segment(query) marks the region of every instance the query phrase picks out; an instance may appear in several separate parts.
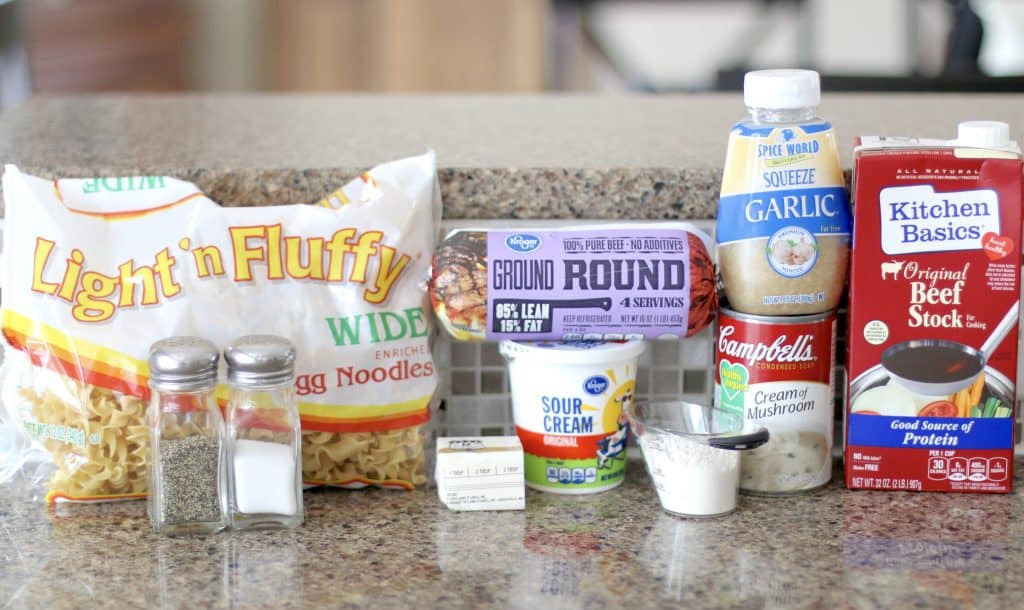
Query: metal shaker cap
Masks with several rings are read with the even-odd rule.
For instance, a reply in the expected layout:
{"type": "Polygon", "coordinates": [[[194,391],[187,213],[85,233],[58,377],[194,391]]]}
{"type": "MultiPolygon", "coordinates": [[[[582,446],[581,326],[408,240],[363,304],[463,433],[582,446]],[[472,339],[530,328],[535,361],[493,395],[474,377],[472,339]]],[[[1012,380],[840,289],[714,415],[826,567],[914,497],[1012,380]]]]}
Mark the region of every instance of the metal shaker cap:
{"type": "Polygon", "coordinates": [[[273,335],[249,335],[232,342],[225,351],[225,360],[228,366],[228,381],[235,386],[245,388],[263,388],[292,383],[294,375],[295,349],[288,339],[273,335]]]}
{"type": "Polygon", "coordinates": [[[202,391],[216,386],[219,351],[213,343],[203,338],[188,336],[177,336],[158,341],[151,346],[149,354],[150,379],[149,384],[152,389],[168,391],[202,391]]]}

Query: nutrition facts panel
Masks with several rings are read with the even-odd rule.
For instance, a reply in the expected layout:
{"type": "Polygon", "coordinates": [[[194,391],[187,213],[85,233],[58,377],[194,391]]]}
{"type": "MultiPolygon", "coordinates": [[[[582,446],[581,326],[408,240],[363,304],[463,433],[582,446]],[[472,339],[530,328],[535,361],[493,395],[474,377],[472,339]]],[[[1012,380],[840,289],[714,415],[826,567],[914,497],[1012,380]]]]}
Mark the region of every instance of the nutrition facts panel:
{"type": "Polygon", "coordinates": [[[1001,457],[990,458],[978,457],[941,457],[937,456],[929,458],[928,471],[928,479],[933,480],[966,481],[1006,481],[1009,471],[1009,459],[1001,457]]]}

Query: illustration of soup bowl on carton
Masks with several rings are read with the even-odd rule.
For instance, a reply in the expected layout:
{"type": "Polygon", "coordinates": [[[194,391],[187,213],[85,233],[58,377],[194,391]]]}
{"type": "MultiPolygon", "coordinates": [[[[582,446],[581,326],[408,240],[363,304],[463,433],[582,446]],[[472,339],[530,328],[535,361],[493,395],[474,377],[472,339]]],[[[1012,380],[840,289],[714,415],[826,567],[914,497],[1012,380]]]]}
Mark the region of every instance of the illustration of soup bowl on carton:
{"type": "Polygon", "coordinates": [[[926,394],[910,390],[881,365],[877,365],[853,382],[850,389],[850,414],[895,416],[902,417],[1008,417],[1013,400],[1012,384],[999,371],[986,367],[966,387],[948,394],[926,394]]]}
{"type": "Polygon", "coordinates": [[[986,376],[1006,379],[997,371],[986,367],[987,358],[1018,322],[1019,306],[1018,301],[1007,312],[980,349],[945,339],[919,339],[893,344],[882,353],[880,364],[861,376],[851,388],[851,413],[926,417],[1006,417],[1010,415],[1013,397],[1009,383],[1004,383],[1001,391],[986,382],[986,376]],[[881,384],[879,371],[889,374],[889,382],[881,384]],[[868,384],[868,378],[877,382],[868,384]]]}

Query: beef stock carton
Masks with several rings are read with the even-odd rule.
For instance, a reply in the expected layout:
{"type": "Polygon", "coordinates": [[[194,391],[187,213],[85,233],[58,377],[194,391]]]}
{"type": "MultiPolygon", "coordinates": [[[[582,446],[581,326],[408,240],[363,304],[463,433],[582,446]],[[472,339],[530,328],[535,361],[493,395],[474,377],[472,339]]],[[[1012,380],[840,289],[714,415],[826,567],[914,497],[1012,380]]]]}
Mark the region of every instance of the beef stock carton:
{"type": "Polygon", "coordinates": [[[845,433],[845,481],[848,488],[929,491],[1005,493],[1012,490],[1015,388],[1019,319],[1022,171],[1021,149],[1011,140],[1005,123],[979,122],[961,123],[956,140],[861,137],[856,142],[853,187],[854,214],[850,276],[845,433]]]}

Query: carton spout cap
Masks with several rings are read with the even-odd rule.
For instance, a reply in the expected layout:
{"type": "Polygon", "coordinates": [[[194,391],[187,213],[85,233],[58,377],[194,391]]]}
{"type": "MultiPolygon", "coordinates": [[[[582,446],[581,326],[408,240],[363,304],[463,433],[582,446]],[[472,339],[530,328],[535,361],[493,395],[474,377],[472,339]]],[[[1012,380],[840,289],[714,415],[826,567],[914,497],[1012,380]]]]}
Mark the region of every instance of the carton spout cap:
{"type": "Polygon", "coordinates": [[[1010,142],[1009,125],[1003,122],[995,121],[968,121],[959,123],[957,133],[957,145],[985,148],[1003,148],[1009,146],[1010,142]]]}

